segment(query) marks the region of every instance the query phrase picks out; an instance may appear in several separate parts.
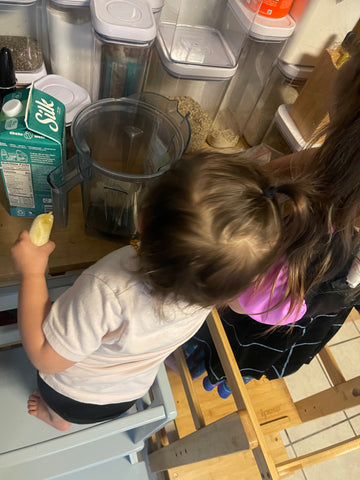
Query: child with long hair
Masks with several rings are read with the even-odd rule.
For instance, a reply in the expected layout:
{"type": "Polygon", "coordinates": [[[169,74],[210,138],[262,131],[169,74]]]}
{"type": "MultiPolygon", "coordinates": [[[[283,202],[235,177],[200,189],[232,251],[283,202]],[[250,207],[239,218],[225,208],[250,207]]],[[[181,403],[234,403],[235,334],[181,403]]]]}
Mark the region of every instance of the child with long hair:
{"type": "MultiPolygon", "coordinates": [[[[360,51],[339,70],[330,112],[330,122],[325,132],[326,136],[322,146],[278,159],[264,166],[262,170],[276,176],[279,183],[290,177],[294,183],[307,183],[311,208],[312,220],[300,233],[293,229],[285,232],[284,243],[285,255],[254,285],[240,295],[225,308],[220,310],[220,315],[240,370],[245,380],[258,379],[264,375],[270,380],[291,374],[310,361],[336,333],[343,324],[352,308],[360,304],[359,287],[351,288],[346,279],[359,247],[359,237],[355,227],[360,211],[360,51]]],[[[230,392],[225,383],[225,375],[208,329],[205,324],[185,346],[188,356],[188,363],[194,379],[206,370],[208,375],[203,382],[206,389],[211,389],[218,385],[219,393],[226,397],[230,392]]],[[[273,190],[274,197],[278,196],[281,190],[273,190]]]]}
{"type": "Polygon", "coordinates": [[[298,233],[307,228],[310,219],[306,189],[287,181],[277,187],[286,194],[293,221],[290,226],[283,213],[283,203],[272,197],[272,179],[256,168],[250,167],[236,156],[224,156],[217,154],[200,155],[191,158],[181,159],[149,186],[142,200],[140,219],[141,242],[137,253],[131,245],[114,251],[83,272],[73,285],[51,305],[46,285],[45,272],[49,256],[56,246],[52,241],[40,247],[33,245],[27,231],[22,232],[12,249],[12,257],[21,276],[18,310],[18,322],[24,348],[30,360],[38,370],[38,390],[31,395],[28,402],[29,413],[60,430],[66,430],[74,423],[92,423],[117,417],[147,392],[154,380],[160,364],[178,347],[195,334],[214,305],[224,305],[266,272],[283,253],[284,232],[293,226],[298,233]]]}

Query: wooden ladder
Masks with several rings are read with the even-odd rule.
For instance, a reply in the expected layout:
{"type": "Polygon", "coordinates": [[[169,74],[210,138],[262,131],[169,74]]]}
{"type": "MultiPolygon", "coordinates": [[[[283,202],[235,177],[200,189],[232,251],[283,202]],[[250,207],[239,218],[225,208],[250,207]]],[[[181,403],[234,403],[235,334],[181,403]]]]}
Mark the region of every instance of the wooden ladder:
{"type": "MultiPolygon", "coordinates": [[[[245,450],[251,451],[262,479],[274,480],[287,477],[297,470],[325,461],[351,451],[360,447],[360,435],[351,439],[308,454],[278,463],[275,462],[267,445],[263,431],[255,411],[250,397],[241,375],[217,310],[215,308],[206,320],[233,395],[237,410],[206,426],[199,402],[195,393],[190,373],[187,367],[183,351],[179,348],[175,354],[196,431],[182,438],[177,438],[170,442],[164,440],[161,447],[149,454],[150,469],[154,472],[160,472],[173,468],[245,450]]],[[[307,421],[346,409],[360,404],[360,376],[345,382],[345,380],[328,347],[325,347],[319,354],[333,384],[329,389],[293,403],[302,422],[307,421]]]]}

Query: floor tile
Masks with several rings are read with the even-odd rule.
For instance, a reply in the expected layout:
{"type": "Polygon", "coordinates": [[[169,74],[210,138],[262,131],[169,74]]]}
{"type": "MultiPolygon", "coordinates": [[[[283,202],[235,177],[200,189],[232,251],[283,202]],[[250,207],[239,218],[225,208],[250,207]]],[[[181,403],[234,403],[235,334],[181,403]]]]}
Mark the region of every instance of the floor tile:
{"type": "Polygon", "coordinates": [[[360,451],[358,450],[353,451],[335,458],[304,469],[304,472],[307,480],[341,480],[346,479],[350,480],[360,478],[360,451]]]}
{"type": "MultiPolygon", "coordinates": [[[[291,475],[286,477],[287,480],[307,480],[304,474],[303,470],[298,470],[291,475]]],[[[290,446],[289,445],[286,449],[288,456],[290,459],[296,457],[294,449],[290,446]]]]}
{"type": "Polygon", "coordinates": [[[347,341],[347,342],[336,345],[331,346],[331,351],[334,356],[337,363],[345,379],[348,380],[355,377],[360,375],[360,338],[355,338],[357,339],[347,341]]]}
{"type": "Polygon", "coordinates": [[[314,434],[307,437],[302,440],[297,441],[292,444],[295,450],[296,456],[301,456],[320,449],[328,447],[332,445],[354,437],[353,431],[348,421],[346,421],[339,424],[314,434]]]}
{"type": "Polygon", "coordinates": [[[287,433],[289,438],[291,442],[296,442],[314,435],[323,435],[326,437],[328,430],[337,428],[342,429],[344,423],[347,423],[347,418],[343,412],[338,412],[333,414],[318,418],[287,429],[287,433]]]}
{"type": "Polygon", "coordinates": [[[360,334],[360,318],[357,319],[353,321],[353,322],[355,326],[359,332],[360,334]]]}
{"type": "Polygon", "coordinates": [[[280,434],[282,442],[285,448],[289,446],[290,440],[285,430],[281,430],[283,431],[280,431],[280,434]]]}
{"type": "Polygon", "coordinates": [[[330,383],[322,369],[318,359],[314,358],[309,365],[305,365],[293,374],[285,378],[286,385],[294,402],[329,388],[330,383]]]}
{"type": "Polygon", "coordinates": [[[353,417],[359,415],[360,415],[360,398],[359,401],[359,405],[345,410],[345,412],[348,418],[353,417]]]}
{"type": "Polygon", "coordinates": [[[360,312],[358,312],[356,308],[353,308],[348,316],[347,321],[351,321],[349,320],[355,321],[360,319],[360,312]]]}
{"type": "MultiPolygon", "coordinates": [[[[360,415],[357,415],[349,420],[354,430],[356,435],[360,435],[360,415]]],[[[359,462],[360,460],[360,450],[359,453],[359,462]]]]}
{"type": "Polygon", "coordinates": [[[337,333],[328,343],[329,346],[342,342],[353,339],[360,336],[359,330],[356,327],[354,322],[352,321],[347,321],[340,329],[337,333]]]}

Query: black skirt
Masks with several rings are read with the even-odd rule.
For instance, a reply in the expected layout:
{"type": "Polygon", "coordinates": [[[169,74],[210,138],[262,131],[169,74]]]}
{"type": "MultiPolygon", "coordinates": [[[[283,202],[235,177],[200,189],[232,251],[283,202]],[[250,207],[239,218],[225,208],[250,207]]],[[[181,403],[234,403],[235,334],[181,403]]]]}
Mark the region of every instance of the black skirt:
{"type": "MultiPolygon", "coordinates": [[[[349,262],[339,276],[332,281],[322,283],[306,297],[307,311],[305,315],[293,325],[279,326],[270,331],[269,325],[259,323],[248,316],[235,313],[229,308],[219,311],[220,317],[242,375],[260,379],[264,374],[269,380],[283,377],[294,373],[303,365],[309,363],[339,330],[353,307],[358,308],[359,298],[348,301],[348,294],[350,290],[346,282],[346,276],[351,262],[349,262]]],[[[187,348],[194,351],[193,356],[204,359],[207,372],[211,383],[216,383],[226,378],[208,328],[205,323],[196,334],[187,344],[187,348]]]]}

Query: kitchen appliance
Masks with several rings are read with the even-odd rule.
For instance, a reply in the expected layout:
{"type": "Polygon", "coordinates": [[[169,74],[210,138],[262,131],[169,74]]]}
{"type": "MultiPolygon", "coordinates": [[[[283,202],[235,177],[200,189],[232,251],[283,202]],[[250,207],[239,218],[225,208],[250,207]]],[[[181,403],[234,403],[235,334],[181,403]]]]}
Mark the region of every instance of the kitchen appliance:
{"type": "Polygon", "coordinates": [[[77,185],[81,183],[83,210],[87,232],[91,234],[100,232],[104,234],[131,237],[136,234],[136,221],[139,194],[147,184],[167,170],[172,163],[181,157],[188,143],[190,132],[188,121],[177,112],[177,103],[156,94],[145,93],[137,96],[118,99],[104,99],[93,103],[79,112],[72,123],[72,135],[77,154],[49,174],[48,181],[52,188],[54,220],[61,228],[67,225],[68,203],[68,192],[77,185]]]}

